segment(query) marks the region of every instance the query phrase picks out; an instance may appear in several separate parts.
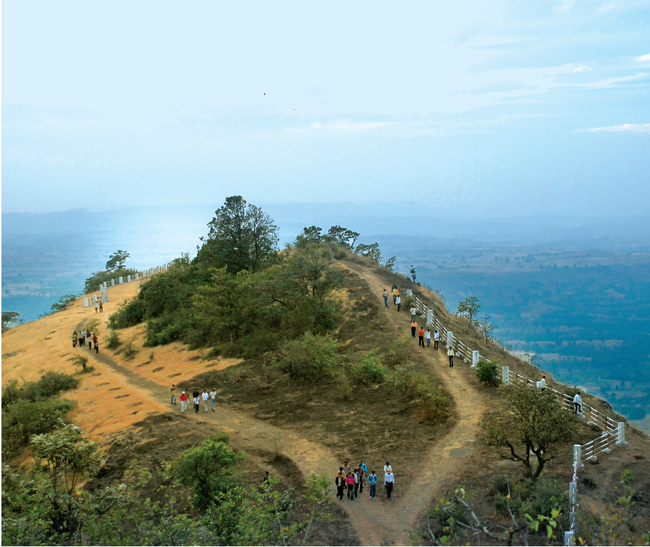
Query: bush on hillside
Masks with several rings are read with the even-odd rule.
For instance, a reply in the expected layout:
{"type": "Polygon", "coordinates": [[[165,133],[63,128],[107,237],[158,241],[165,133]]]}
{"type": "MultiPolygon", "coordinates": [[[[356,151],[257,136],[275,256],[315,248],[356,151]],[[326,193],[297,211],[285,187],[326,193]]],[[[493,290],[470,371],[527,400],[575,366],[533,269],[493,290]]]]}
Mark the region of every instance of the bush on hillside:
{"type": "Polygon", "coordinates": [[[106,341],[107,342],[106,347],[111,350],[114,350],[118,348],[122,343],[119,333],[115,332],[116,331],[111,331],[111,332],[107,338],[106,341]]]}
{"type": "Polygon", "coordinates": [[[500,374],[500,368],[497,362],[488,362],[480,359],[476,366],[475,373],[479,381],[489,386],[495,386],[499,385],[501,381],[499,376],[500,374]]]}
{"type": "Polygon", "coordinates": [[[111,287],[111,280],[115,278],[116,282],[121,276],[126,280],[128,275],[134,276],[140,271],[128,268],[118,271],[104,271],[94,272],[90,277],[86,279],[84,289],[84,294],[95,292],[100,290],[100,285],[105,282],[111,287]]]}
{"type": "Polygon", "coordinates": [[[67,374],[50,371],[45,374],[36,382],[25,382],[20,388],[16,380],[11,381],[2,391],[2,408],[5,409],[8,405],[12,405],[21,401],[25,401],[34,402],[43,399],[55,396],[64,391],[76,388],[80,380],[72,376],[67,374]]]}
{"type": "Polygon", "coordinates": [[[433,425],[443,423],[448,419],[451,405],[450,399],[439,390],[431,387],[425,388],[421,383],[420,394],[420,398],[418,402],[418,406],[415,417],[419,422],[433,425]]]}
{"type": "Polygon", "coordinates": [[[387,355],[385,356],[384,361],[387,365],[391,366],[404,365],[411,361],[413,354],[413,349],[407,336],[401,336],[399,340],[395,341],[390,347],[387,355]]]}
{"type": "Polygon", "coordinates": [[[336,351],[338,346],[337,342],[329,336],[314,335],[306,332],[300,339],[285,342],[281,345],[278,352],[280,357],[276,364],[293,379],[313,383],[320,383],[331,380],[337,376],[340,369],[340,359],[336,351]]]}
{"type": "Polygon", "coordinates": [[[108,327],[112,329],[119,329],[126,328],[137,325],[143,321],[145,317],[145,309],[139,297],[134,298],[120,303],[117,310],[110,317],[108,323],[108,327]]]}
{"type": "Polygon", "coordinates": [[[381,357],[373,351],[362,356],[360,360],[353,363],[350,369],[350,375],[354,382],[361,385],[379,384],[384,382],[389,371],[382,363],[381,357]]]}

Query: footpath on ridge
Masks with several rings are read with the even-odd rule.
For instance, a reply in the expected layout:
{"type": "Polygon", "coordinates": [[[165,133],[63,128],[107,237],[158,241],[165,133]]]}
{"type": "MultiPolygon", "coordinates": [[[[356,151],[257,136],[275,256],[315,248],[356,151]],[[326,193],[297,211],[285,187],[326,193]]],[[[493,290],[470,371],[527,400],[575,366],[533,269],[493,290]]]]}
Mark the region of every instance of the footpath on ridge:
{"type": "MultiPolygon", "coordinates": [[[[428,509],[431,501],[446,485],[460,480],[464,466],[464,458],[472,453],[472,444],[478,433],[478,423],[488,408],[483,396],[465,380],[468,365],[462,363],[450,370],[444,351],[419,350],[414,340],[414,351],[421,351],[418,360],[445,371],[439,377],[454,401],[454,414],[451,428],[426,454],[416,469],[408,470],[395,469],[396,483],[393,499],[386,503],[379,503],[368,498],[366,492],[353,502],[338,502],[348,514],[359,543],[365,545],[377,545],[387,540],[397,545],[410,545],[409,531],[414,530],[418,516],[428,509]],[[406,490],[400,489],[399,476],[405,472],[417,474],[417,479],[412,481],[406,490]]],[[[305,479],[313,473],[326,473],[333,480],[341,464],[330,450],[291,431],[284,430],[220,403],[216,412],[184,413],[185,418],[199,422],[213,422],[230,434],[238,449],[259,448],[272,452],[281,446],[281,452],[297,465],[305,479]]],[[[108,355],[92,352],[88,356],[100,365],[108,367],[139,393],[143,400],[154,402],[168,401],[169,387],[143,376],[123,365],[119,364],[108,355]]],[[[364,280],[383,305],[382,292],[385,284],[369,270],[355,264],[346,262],[341,265],[364,280]]],[[[385,309],[396,338],[406,331],[410,322],[408,311],[397,313],[392,306],[385,309]]],[[[95,315],[89,312],[87,318],[75,328],[81,330],[86,320],[95,315]]],[[[379,490],[383,484],[383,476],[379,475],[379,490]]],[[[66,333],[66,346],[71,333],[66,333]]]]}

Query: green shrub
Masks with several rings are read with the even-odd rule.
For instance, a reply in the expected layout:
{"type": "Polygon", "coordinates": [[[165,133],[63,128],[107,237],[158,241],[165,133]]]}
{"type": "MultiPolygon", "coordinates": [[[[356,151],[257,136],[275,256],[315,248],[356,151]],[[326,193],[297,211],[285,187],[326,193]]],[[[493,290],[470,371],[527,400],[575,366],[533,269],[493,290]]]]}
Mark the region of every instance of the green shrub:
{"type": "Polygon", "coordinates": [[[488,362],[480,359],[476,366],[475,373],[477,378],[483,383],[490,386],[496,386],[500,384],[500,368],[497,362],[488,362]]]}
{"type": "Polygon", "coordinates": [[[421,389],[420,398],[415,416],[418,421],[431,425],[445,422],[448,418],[451,404],[450,399],[439,390],[434,388],[421,389]]]}
{"type": "Polygon", "coordinates": [[[300,339],[284,342],[279,349],[280,358],[276,363],[281,369],[289,374],[292,379],[315,383],[328,381],[336,377],[340,368],[340,358],[336,352],[338,345],[336,341],[329,336],[312,335],[311,333],[305,333],[300,339]]]}
{"type": "Polygon", "coordinates": [[[2,408],[20,401],[35,401],[55,396],[64,391],[76,388],[78,386],[79,380],[73,376],[67,374],[49,371],[36,382],[25,382],[20,388],[16,380],[10,382],[2,391],[2,408]]]}
{"type": "Polygon", "coordinates": [[[366,385],[383,383],[388,375],[388,369],[383,365],[380,357],[373,351],[363,356],[360,361],[353,363],[350,370],[350,375],[356,384],[366,385]]]}
{"type": "Polygon", "coordinates": [[[13,458],[20,454],[22,450],[29,445],[31,435],[47,433],[53,430],[59,419],[65,420],[67,414],[76,404],[72,401],[56,399],[52,397],[35,401],[23,400],[9,405],[2,411],[2,458],[13,458]]]}
{"type": "Polygon", "coordinates": [[[120,276],[126,280],[128,275],[132,275],[134,277],[138,270],[126,268],[118,271],[106,271],[94,272],[91,277],[87,278],[85,284],[84,293],[86,294],[100,290],[100,284],[106,282],[110,286],[111,279],[115,279],[117,281],[120,276]]]}
{"type": "Polygon", "coordinates": [[[343,399],[349,399],[352,395],[352,385],[347,375],[341,374],[339,378],[339,390],[341,395],[343,399]]]}
{"type": "Polygon", "coordinates": [[[388,354],[384,359],[385,363],[390,366],[405,365],[411,361],[413,354],[412,346],[407,336],[401,336],[401,338],[390,346],[388,354]]]}
{"type": "Polygon", "coordinates": [[[127,300],[120,304],[117,311],[110,316],[108,323],[109,328],[116,329],[127,328],[141,323],[145,318],[145,308],[140,298],[136,297],[130,300],[127,300]]]}
{"type": "Polygon", "coordinates": [[[121,342],[119,333],[115,332],[116,331],[111,331],[111,332],[107,338],[106,341],[107,342],[106,347],[111,350],[115,350],[123,343],[121,342]]]}
{"type": "Polygon", "coordinates": [[[139,351],[135,349],[133,345],[133,339],[131,339],[124,344],[123,353],[122,353],[124,360],[128,360],[134,357],[138,352],[139,351]]]}
{"type": "Polygon", "coordinates": [[[423,373],[416,370],[414,363],[407,363],[404,365],[397,365],[387,376],[387,381],[394,392],[400,396],[406,397],[410,399],[416,399],[420,397],[423,392],[432,387],[428,378],[423,373]]]}

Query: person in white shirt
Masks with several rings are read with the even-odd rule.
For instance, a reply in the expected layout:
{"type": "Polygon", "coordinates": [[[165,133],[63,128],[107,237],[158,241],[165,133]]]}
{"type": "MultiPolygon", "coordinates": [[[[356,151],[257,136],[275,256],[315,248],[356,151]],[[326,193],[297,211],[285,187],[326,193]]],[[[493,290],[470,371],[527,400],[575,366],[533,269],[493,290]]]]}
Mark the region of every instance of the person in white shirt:
{"type": "Polygon", "coordinates": [[[429,329],[426,330],[425,336],[427,344],[427,348],[428,348],[431,342],[431,334],[429,329]]]}
{"type": "Polygon", "coordinates": [[[210,396],[206,389],[204,389],[202,394],[202,398],[204,407],[204,412],[208,412],[208,400],[210,396]]]}
{"type": "Polygon", "coordinates": [[[398,313],[400,311],[401,303],[401,299],[399,295],[397,297],[396,295],[395,304],[397,305],[397,309],[398,313]]]}
{"type": "Polygon", "coordinates": [[[434,349],[437,350],[438,350],[439,340],[440,336],[438,331],[436,330],[435,329],[434,336],[434,349]]]}
{"type": "Polygon", "coordinates": [[[411,320],[414,321],[416,320],[417,316],[417,309],[415,306],[410,309],[411,316],[411,320]]]}
{"type": "Polygon", "coordinates": [[[394,484],[394,476],[389,465],[389,471],[385,473],[385,477],[384,481],[387,494],[387,499],[390,500],[394,484]]]}
{"type": "Polygon", "coordinates": [[[450,346],[448,349],[447,353],[449,360],[449,367],[452,368],[453,368],[454,351],[453,347],[450,346]]]}
{"type": "Polygon", "coordinates": [[[211,392],[209,393],[212,405],[212,411],[215,412],[215,404],[216,394],[217,396],[216,388],[213,388],[211,392]]]}
{"type": "Polygon", "coordinates": [[[544,392],[546,388],[546,383],[545,376],[543,376],[539,384],[539,386],[542,392],[544,392]]]}
{"type": "Polygon", "coordinates": [[[198,395],[193,398],[193,399],[195,411],[196,414],[198,414],[200,406],[200,399],[198,395]]]}
{"type": "Polygon", "coordinates": [[[574,406],[576,414],[580,416],[582,415],[582,401],[579,393],[576,393],[573,399],[574,406]]]}

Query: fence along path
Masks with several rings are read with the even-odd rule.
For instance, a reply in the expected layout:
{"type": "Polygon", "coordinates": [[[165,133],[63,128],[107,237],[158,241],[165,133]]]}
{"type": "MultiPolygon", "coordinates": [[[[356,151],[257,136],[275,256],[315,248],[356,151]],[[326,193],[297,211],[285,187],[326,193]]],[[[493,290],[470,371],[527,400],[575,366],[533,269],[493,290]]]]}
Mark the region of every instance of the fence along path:
{"type": "MultiPolygon", "coordinates": [[[[574,545],[578,536],[577,519],[578,471],[584,468],[583,460],[596,460],[597,454],[608,453],[616,446],[625,446],[625,422],[618,422],[592,406],[582,403],[582,412],[576,413],[581,417],[586,419],[588,424],[596,425],[601,431],[601,435],[584,444],[575,444],[573,452],[573,473],[572,480],[569,485],[569,499],[571,507],[570,518],[570,530],[565,532],[564,545],[574,545]]],[[[407,294],[414,299],[416,307],[420,314],[427,317],[427,326],[438,330],[446,341],[447,348],[452,347],[457,357],[462,357],[465,362],[471,362],[473,369],[480,361],[491,362],[486,358],[481,356],[479,351],[470,349],[467,345],[453,335],[434,315],[431,309],[408,289],[407,294]]],[[[501,379],[504,384],[520,384],[538,386],[538,382],[510,370],[508,366],[500,366],[501,372],[501,379]]],[[[555,394],[559,404],[568,411],[574,411],[573,397],[550,387],[548,389],[555,394]]]]}

